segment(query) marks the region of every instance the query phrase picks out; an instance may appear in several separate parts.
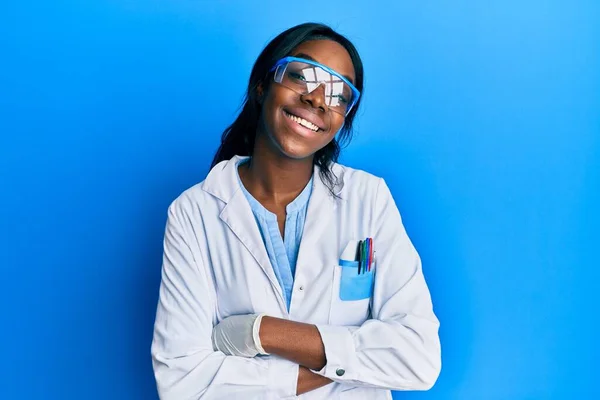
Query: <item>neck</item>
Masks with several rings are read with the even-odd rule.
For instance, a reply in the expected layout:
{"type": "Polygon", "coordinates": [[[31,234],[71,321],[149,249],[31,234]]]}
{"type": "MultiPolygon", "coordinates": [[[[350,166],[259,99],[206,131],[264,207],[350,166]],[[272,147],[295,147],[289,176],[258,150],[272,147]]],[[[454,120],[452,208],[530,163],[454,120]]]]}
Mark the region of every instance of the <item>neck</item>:
{"type": "Polygon", "coordinates": [[[313,173],[313,156],[303,159],[294,159],[283,156],[268,148],[265,142],[257,137],[253,154],[249,162],[242,165],[239,170],[241,180],[249,192],[258,200],[265,200],[272,204],[285,206],[295,199],[307,185],[313,173]]]}

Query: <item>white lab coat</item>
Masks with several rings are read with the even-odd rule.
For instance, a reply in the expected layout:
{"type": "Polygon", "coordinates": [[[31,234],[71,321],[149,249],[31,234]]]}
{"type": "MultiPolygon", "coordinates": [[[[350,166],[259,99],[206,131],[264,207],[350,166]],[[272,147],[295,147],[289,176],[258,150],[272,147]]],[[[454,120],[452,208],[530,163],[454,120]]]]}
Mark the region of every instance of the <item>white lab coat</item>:
{"type": "Polygon", "coordinates": [[[203,182],[185,191],[170,205],[165,235],[162,279],[151,353],[160,399],[170,400],[197,399],[391,399],[390,390],[426,390],[436,382],[441,366],[438,320],[433,312],[430,296],[422,271],[420,259],[405,231],[397,208],[385,181],[365,172],[335,164],[334,172],[341,179],[334,192],[341,198],[334,198],[319,177],[317,166],[296,268],[291,304],[289,313],[250,207],[240,188],[235,168],[241,156],[215,165],[203,182]],[[212,349],[211,338],[213,326],[229,315],[264,313],[271,316],[315,324],[321,333],[327,360],[326,366],[317,373],[332,379],[334,383],[296,397],[298,365],[274,355],[252,358],[229,356],[212,349]],[[338,261],[348,242],[373,236],[376,253],[373,295],[370,300],[342,301],[339,296],[341,268],[338,261]]]}

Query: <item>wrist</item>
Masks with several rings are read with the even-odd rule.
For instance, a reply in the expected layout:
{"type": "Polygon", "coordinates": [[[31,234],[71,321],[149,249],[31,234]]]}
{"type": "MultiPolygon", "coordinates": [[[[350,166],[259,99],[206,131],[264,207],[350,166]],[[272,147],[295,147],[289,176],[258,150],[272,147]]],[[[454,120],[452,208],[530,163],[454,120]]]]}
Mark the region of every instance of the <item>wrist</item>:
{"type": "Polygon", "coordinates": [[[268,353],[274,353],[274,344],[272,332],[273,332],[273,325],[276,319],[265,315],[260,323],[258,337],[259,335],[259,340],[263,349],[268,353]]]}
{"type": "Polygon", "coordinates": [[[265,314],[259,314],[254,321],[253,325],[252,332],[253,341],[257,351],[261,355],[269,355],[270,353],[265,349],[260,335],[261,327],[263,323],[263,319],[265,318],[265,314]]]}

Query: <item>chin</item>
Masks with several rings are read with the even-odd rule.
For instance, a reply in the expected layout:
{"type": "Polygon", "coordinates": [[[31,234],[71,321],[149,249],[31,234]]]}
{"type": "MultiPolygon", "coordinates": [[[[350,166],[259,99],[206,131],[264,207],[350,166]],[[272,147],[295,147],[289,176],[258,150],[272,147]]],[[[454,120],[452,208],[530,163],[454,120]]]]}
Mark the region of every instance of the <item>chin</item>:
{"type": "Polygon", "coordinates": [[[304,148],[300,148],[296,146],[290,147],[281,146],[280,149],[284,156],[288,158],[296,160],[300,160],[308,158],[314,155],[315,153],[314,151],[308,150],[304,148]]]}
{"type": "Polygon", "coordinates": [[[306,140],[302,140],[287,132],[272,138],[276,147],[285,157],[296,160],[300,160],[308,158],[314,155],[319,150],[307,144],[306,140]]]}

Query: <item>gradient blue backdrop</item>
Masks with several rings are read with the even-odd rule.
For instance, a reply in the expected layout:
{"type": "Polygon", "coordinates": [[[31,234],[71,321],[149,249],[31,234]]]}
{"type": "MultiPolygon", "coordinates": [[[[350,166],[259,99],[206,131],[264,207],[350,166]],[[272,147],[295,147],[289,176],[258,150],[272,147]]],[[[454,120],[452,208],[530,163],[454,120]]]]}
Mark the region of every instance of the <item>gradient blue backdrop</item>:
{"type": "Polygon", "coordinates": [[[0,4],[0,230],[1,259],[0,399],[156,399],[149,352],[160,274],[162,238],[167,206],[180,192],[204,178],[223,129],[235,116],[253,61],[267,41],[286,28],[311,19],[329,23],[355,41],[366,66],[366,89],[357,135],[341,161],[387,178],[413,241],[422,255],[436,310],[442,322],[443,370],[436,387],[428,393],[397,393],[395,399],[533,399],[600,398],[596,366],[598,317],[600,160],[600,3],[594,1],[418,1],[384,2],[181,1],[5,1],[0,4]]]}

